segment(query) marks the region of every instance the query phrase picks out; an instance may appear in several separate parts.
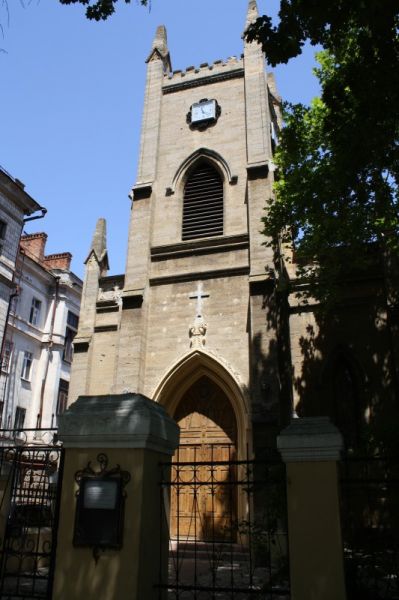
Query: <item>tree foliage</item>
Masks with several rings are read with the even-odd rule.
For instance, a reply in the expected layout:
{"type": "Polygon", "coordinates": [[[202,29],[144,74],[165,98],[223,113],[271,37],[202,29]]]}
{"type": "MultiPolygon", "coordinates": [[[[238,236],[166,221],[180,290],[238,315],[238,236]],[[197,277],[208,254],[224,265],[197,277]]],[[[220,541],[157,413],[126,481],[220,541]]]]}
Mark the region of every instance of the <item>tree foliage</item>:
{"type": "MultiPolygon", "coordinates": [[[[271,200],[264,222],[266,235],[271,236],[271,245],[280,236],[285,242],[294,239],[296,256],[300,274],[319,287],[327,295],[339,279],[345,278],[353,269],[366,270],[374,259],[371,250],[373,243],[383,243],[385,249],[397,253],[399,244],[398,187],[399,174],[398,149],[398,124],[395,112],[379,115],[375,109],[375,121],[370,117],[364,124],[356,122],[355,102],[352,96],[344,117],[336,116],[341,122],[335,125],[333,111],[322,98],[315,98],[310,107],[301,105],[286,105],[284,113],[285,124],[275,158],[280,174],[275,184],[275,198],[271,200]]],[[[323,88],[333,79],[339,78],[334,58],[324,51],[318,55],[320,66],[317,72],[323,88]]],[[[348,87],[345,95],[350,98],[351,92],[348,87]]]]}
{"type": "Polygon", "coordinates": [[[364,249],[372,242],[383,243],[384,248],[397,253],[399,228],[398,207],[399,159],[399,49],[398,26],[399,3],[395,0],[327,0],[320,2],[313,0],[281,0],[280,23],[275,27],[268,16],[260,17],[247,33],[247,38],[261,43],[269,62],[273,65],[286,62],[299,54],[305,41],[322,45],[326,50],[318,54],[319,66],[316,70],[323,95],[308,107],[300,104],[285,106],[285,125],[276,157],[280,177],[276,185],[276,199],[270,206],[265,220],[265,233],[276,238],[283,232],[283,237],[294,236],[297,255],[316,261],[300,270],[312,280],[335,282],[344,276],[350,266],[367,267],[369,253],[364,249]]]}
{"type": "MultiPolygon", "coordinates": [[[[80,4],[86,7],[86,17],[89,19],[99,21],[108,19],[115,11],[115,5],[119,0],[59,0],[60,3],[65,5],[74,4],[80,4]]],[[[148,4],[148,0],[138,0],[140,4],[145,6],[148,4]]],[[[126,4],[130,4],[132,0],[124,0],[126,4]]]]}

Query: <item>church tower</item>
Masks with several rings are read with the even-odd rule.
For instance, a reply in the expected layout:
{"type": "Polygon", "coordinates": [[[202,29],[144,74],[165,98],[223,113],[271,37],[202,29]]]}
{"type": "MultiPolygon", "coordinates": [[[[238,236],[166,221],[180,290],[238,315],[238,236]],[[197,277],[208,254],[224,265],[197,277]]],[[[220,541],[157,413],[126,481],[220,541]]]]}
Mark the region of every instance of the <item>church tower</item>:
{"type": "MultiPolygon", "coordinates": [[[[172,72],[165,27],[158,27],[147,61],[147,74],[137,179],[133,189],[126,269],[124,276],[107,276],[105,225],[100,219],[87,262],[81,322],[75,345],[70,403],[79,396],[139,392],[163,404],[181,426],[181,452],[203,458],[209,447],[219,459],[228,456],[244,457],[248,450],[258,455],[264,447],[271,446],[283,423],[287,403],[282,392],[279,316],[275,299],[273,249],[265,247],[261,221],[268,198],[272,196],[274,136],[281,122],[279,100],[272,74],[266,74],[264,56],[258,43],[244,43],[244,55],[172,72]]],[[[259,16],[255,0],[249,1],[245,28],[259,16]]]]}

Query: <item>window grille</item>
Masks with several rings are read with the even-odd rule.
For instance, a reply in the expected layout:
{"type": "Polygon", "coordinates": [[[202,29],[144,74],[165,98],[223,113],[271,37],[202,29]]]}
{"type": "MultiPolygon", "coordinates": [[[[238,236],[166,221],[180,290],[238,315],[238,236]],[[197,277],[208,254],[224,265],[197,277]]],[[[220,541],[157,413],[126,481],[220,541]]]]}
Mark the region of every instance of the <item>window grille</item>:
{"type": "Polygon", "coordinates": [[[221,177],[213,166],[205,162],[201,162],[192,171],[187,180],[184,191],[183,212],[182,240],[186,240],[223,235],[223,182],[221,177]]]}

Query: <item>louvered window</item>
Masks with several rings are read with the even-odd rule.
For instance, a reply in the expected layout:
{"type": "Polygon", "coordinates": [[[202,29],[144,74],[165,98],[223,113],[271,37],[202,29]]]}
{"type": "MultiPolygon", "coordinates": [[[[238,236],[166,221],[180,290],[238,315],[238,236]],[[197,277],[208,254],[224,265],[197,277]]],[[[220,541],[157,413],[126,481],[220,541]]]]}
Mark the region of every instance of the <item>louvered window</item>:
{"type": "Polygon", "coordinates": [[[182,239],[186,240],[223,235],[223,182],[221,177],[213,166],[206,162],[202,162],[195,167],[191,173],[186,183],[184,192],[183,213],[182,239]]]}

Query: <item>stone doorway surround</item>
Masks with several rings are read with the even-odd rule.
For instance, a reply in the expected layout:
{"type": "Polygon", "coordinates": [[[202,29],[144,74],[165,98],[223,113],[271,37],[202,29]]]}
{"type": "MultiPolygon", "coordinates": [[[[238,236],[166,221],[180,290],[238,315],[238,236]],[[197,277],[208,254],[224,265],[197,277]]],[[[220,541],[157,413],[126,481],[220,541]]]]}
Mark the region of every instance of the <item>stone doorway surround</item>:
{"type": "MultiPolygon", "coordinates": [[[[226,423],[221,427],[211,418],[207,425],[197,432],[198,440],[187,438],[195,432],[195,422],[191,432],[187,427],[182,437],[182,444],[179,448],[179,460],[200,460],[195,450],[196,445],[204,460],[214,461],[218,457],[212,456],[212,442],[219,446],[216,452],[220,460],[225,460],[229,455],[231,460],[244,460],[251,456],[252,448],[252,434],[250,424],[250,417],[248,408],[250,404],[247,389],[240,381],[240,377],[223,360],[207,351],[195,349],[182,357],[168,372],[164,377],[153,395],[155,400],[164,406],[169,415],[178,420],[186,418],[179,411],[188,397],[189,391],[197,389],[197,402],[200,394],[201,383],[207,383],[216,393],[215,399],[217,403],[217,392],[220,396],[224,411],[229,407],[230,425],[226,423]],[[206,450],[206,441],[210,442],[206,450]],[[233,457],[229,448],[233,448],[233,457]],[[209,456],[205,456],[204,452],[208,452],[209,456]]],[[[234,513],[238,520],[245,520],[249,509],[244,498],[240,493],[235,500],[234,513]]],[[[170,522],[172,538],[173,536],[173,517],[170,522]]],[[[204,506],[204,515],[206,515],[206,501],[202,498],[204,506]]],[[[204,426],[207,415],[203,415],[204,419],[204,426]]],[[[185,424],[181,423],[184,431],[185,424]]],[[[189,530],[186,537],[190,537],[189,530]]],[[[174,460],[178,459],[176,454],[174,460]]]]}
{"type": "Polygon", "coordinates": [[[174,416],[183,397],[192,386],[204,376],[219,387],[230,403],[233,411],[236,423],[236,456],[238,460],[247,458],[252,452],[252,433],[250,413],[250,401],[248,389],[241,379],[239,374],[233,370],[231,366],[219,356],[206,350],[195,349],[185,354],[173,365],[169,368],[152,394],[151,397],[165,408],[169,415],[174,416]]]}

